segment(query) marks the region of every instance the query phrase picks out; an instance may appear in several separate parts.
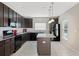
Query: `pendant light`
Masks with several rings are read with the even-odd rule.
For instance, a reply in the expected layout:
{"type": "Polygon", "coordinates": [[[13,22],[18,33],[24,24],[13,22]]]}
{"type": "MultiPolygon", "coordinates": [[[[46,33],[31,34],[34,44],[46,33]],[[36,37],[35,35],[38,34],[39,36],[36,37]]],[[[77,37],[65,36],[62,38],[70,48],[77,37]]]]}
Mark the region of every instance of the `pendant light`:
{"type": "Polygon", "coordinates": [[[50,23],[54,22],[53,15],[53,2],[51,2],[51,4],[49,8],[49,15],[50,19],[48,23],[50,24],[50,23]]]}

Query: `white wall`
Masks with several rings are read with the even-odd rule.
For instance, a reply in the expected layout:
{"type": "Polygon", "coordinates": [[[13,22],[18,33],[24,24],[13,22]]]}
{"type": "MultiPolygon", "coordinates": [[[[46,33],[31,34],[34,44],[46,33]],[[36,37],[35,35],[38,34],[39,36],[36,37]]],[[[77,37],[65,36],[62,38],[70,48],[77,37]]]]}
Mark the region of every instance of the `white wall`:
{"type": "Polygon", "coordinates": [[[59,16],[71,8],[77,4],[79,3],[77,2],[54,2],[53,5],[53,16],[59,16]]]}
{"type": "Polygon", "coordinates": [[[60,31],[61,35],[61,42],[70,47],[74,50],[78,52],[79,50],[79,4],[78,4],[72,8],[68,11],[59,17],[59,21],[61,29],[61,33],[60,31]],[[64,20],[68,20],[68,40],[66,40],[62,37],[64,37],[63,26],[63,22],[64,20]]]}
{"type": "MultiPolygon", "coordinates": [[[[35,23],[46,23],[46,31],[44,32],[48,33],[49,31],[49,27],[48,22],[49,18],[47,17],[34,17],[33,20],[33,27],[35,30],[35,23]]],[[[38,25],[38,27],[39,27],[39,26],[38,25]]]]}

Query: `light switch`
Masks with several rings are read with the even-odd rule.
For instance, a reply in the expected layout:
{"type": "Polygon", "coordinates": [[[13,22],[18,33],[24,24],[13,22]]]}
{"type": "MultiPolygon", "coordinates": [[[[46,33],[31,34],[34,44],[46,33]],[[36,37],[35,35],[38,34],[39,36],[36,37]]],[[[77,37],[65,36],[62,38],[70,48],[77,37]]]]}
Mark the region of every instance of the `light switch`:
{"type": "Polygon", "coordinates": [[[41,42],[45,44],[46,42],[47,41],[43,41],[41,42]]]}

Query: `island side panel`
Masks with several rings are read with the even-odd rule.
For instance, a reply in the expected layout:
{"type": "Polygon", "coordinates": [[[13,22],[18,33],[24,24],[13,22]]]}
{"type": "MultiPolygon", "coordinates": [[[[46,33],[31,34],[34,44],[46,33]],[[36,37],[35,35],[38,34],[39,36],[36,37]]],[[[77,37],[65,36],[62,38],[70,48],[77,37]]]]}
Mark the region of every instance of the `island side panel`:
{"type": "Polygon", "coordinates": [[[37,49],[38,55],[42,55],[40,56],[47,55],[51,55],[51,43],[50,38],[37,38],[37,49]]]}

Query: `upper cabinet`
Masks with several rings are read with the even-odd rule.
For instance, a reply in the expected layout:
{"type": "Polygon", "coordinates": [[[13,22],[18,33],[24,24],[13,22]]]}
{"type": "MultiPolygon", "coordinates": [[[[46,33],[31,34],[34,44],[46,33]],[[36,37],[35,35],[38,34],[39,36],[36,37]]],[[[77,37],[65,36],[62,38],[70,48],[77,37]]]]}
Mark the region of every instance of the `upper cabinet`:
{"type": "Polygon", "coordinates": [[[13,20],[14,26],[16,29],[17,25],[17,14],[14,10],[13,15],[13,20]]]}
{"type": "Polygon", "coordinates": [[[21,17],[18,13],[17,16],[17,21],[16,26],[19,28],[21,28],[21,17]]]}
{"type": "Polygon", "coordinates": [[[22,16],[21,15],[19,20],[21,24],[21,28],[24,28],[24,21],[22,16]]]}
{"type": "Polygon", "coordinates": [[[9,20],[8,18],[9,22],[9,26],[12,27],[16,27],[14,19],[13,15],[14,17],[14,11],[13,10],[9,8],[9,20]]]}
{"type": "Polygon", "coordinates": [[[17,27],[20,28],[32,28],[32,18],[25,18],[22,16],[18,14],[17,15],[17,27]]]}
{"type": "Polygon", "coordinates": [[[32,28],[32,18],[25,18],[19,14],[17,13],[13,10],[4,4],[2,3],[0,3],[0,27],[9,27],[7,26],[14,28],[18,27],[19,28],[32,28]]]}
{"type": "Polygon", "coordinates": [[[27,28],[32,28],[33,22],[32,18],[24,18],[24,27],[27,28]]]}
{"type": "Polygon", "coordinates": [[[0,27],[3,27],[4,25],[4,24],[3,21],[4,23],[3,16],[3,5],[4,4],[0,3],[0,27]]]}
{"type": "Polygon", "coordinates": [[[14,10],[13,18],[15,23],[17,22],[17,14],[14,10]]]}
{"type": "Polygon", "coordinates": [[[3,18],[4,22],[2,23],[4,23],[4,27],[7,27],[9,23],[8,20],[8,13],[9,9],[6,5],[2,6],[4,7],[4,17],[3,18]]]}

